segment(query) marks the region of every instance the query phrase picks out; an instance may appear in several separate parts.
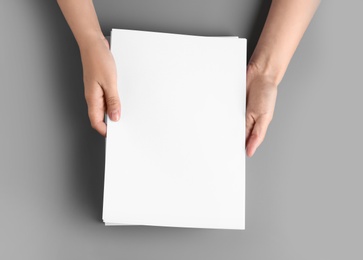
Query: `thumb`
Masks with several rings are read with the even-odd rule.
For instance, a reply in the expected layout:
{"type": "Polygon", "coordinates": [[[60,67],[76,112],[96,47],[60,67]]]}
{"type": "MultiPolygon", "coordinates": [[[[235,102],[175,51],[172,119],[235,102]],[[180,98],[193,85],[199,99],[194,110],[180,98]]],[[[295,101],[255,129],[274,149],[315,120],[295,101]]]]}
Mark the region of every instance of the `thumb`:
{"type": "Polygon", "coordinates": [[[265,116],[261,116],[256,119],[256,120],[250,133],[248,137],[246,148],[247,156],[252,157],[258,147],[263,141],[265,137],[269,123],[272,121],[265,116]]]}
{"type": "Polygon", "coordinates": [[[106,108],[108,116],[109,116],[112,121],[118,121],[120,117],[120,113],[121,109],[120,101],[116,85],[115,87],[104,89],[105,93],[106,108]]]}

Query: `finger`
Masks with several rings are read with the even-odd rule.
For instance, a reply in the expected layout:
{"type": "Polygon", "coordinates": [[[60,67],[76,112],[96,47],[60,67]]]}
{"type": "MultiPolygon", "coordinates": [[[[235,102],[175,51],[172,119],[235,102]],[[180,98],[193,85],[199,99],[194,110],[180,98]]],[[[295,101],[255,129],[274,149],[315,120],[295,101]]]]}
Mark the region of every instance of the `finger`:
{"type": "Polygon", "coordinates": [[[95,121],[91,121],[91,126],[100,134],[104,137],[106,137],[107,128],[105,123],[103,121],[99,121],[93,120],[95,121]]]}
{"type": "Polygon", "coordinates": [[[245,135],[245,145],[246,143],[245,147],[247,147],[247,143],[251,134],[253,127],[255,123],[255,120],[253,116],[247,114],[246,117],[245,135]]]}
{"type": "Polygon", "coordinates": [[[262,116],[257,118],[255,122],[252,130],[247,141],[246,152],[249,157],[253,156],[256,150],[263,141],[265,137],[267,130],[269,124],[271,120],[265,116],[262,116]]]}
{"type": "Polygon", "coordinates": [[[112,87],[104,89],[105,93],[105,98],[107,109],[107,113],[111,120],[114,121],[118,121],[120,117],[121,106],[116,84],[112,86],[112,87]]]}
{"type": "Polygon", "coordinates": [[[104,121],[105,108],[105,104],[104,97],[102,89],[98,86],[96,86],[91,94],[86,95],[86,99],[88,108],[88,114],[90,121],[92,127],[103,136],[106,136],[106,125],[104,121]]]}

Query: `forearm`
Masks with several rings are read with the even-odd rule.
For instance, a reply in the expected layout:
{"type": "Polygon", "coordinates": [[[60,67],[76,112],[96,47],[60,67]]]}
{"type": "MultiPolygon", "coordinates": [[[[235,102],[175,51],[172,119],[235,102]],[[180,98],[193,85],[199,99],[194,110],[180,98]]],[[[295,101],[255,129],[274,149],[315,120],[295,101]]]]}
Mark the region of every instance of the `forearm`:
{"type": "Polygon", "coordinates": [[[261,73],[272,81],[275,86],[279,84],[298,45],[316,10],[320,2],[319,0],[272,0],[270,10],[265,25],[253,54],[248,65],[254,67],[261,73]]]}
{"type": "Polygon", "coordinates": [[[92,0],[57,0],[58,3],[62,11],[64,16],[72,31],[80,48],[83,48],[95,38],[104,38],[99,23],[92,0]]]}

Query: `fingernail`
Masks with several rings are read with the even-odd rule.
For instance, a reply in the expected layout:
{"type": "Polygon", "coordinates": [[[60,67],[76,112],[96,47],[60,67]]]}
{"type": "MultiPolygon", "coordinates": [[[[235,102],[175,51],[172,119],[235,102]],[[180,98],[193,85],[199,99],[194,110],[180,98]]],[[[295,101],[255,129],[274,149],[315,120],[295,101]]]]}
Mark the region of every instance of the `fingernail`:
{"type": "Polygon", "coordinates": [[[111,120],[116,121],[118,121],[120,116],[119,115],[119,111],[115,111],[111,112],[111,120]]]}

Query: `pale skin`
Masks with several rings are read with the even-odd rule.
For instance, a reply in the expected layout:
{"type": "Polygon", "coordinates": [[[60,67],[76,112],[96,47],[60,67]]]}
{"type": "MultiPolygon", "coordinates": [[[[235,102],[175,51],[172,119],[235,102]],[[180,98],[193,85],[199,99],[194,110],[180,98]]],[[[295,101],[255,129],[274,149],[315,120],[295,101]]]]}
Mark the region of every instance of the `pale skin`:
{"type": "MultiPolygon", "coordinates": [[[[278,87],[285,73],[291,59],[320,2],[319,0],[272,0],[268,16],[258,42],[247,67],[247,96],[246,119],[246,153],[249,157],[253,156],[256,150],[264,140],[268,127],[273,117],[278,87]]],[[[108,114],[111,120],[118,121],[120,117],[121,107],[117,85],[116,66],[107,41],[102,33],[92,0],[57,0],[60,7],[75,37],[80,49],[83,68],[84,91],[88,109],[88,114],[92,127],[102,135],[106,136],[106,125],[104,121],[104,113],[108,114]]]]}

